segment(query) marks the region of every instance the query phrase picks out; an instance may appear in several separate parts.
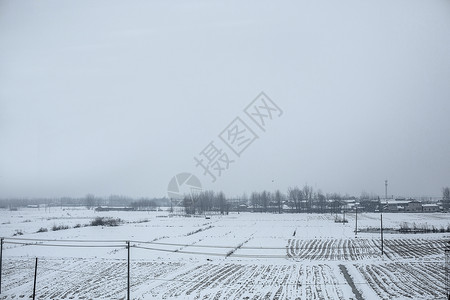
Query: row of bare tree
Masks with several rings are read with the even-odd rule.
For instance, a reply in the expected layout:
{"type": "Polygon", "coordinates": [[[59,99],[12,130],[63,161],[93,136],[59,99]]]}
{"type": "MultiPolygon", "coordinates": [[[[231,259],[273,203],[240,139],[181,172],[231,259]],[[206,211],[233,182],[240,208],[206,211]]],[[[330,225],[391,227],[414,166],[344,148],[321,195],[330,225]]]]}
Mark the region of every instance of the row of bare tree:
{"type": "Polygon", "coordinates": [[[219,212],[222,214],[228,214],[230,208],[227,200],[224,193],[220,192],[216,193],[212,191],[203,191],[198,193],[192,194],[184,197],[183,202],[183,206],[187,214],[202,214],[208,212],[219,212]]]}
{"type": "MultiPolygon", "coordinates": [[[[305,185],[303,188],[293,187],[288,188],[287,194],[284,194],[278,190],[273,193],[267,191],[259,192],[255,192],[251,194],[249,203],[254,211],[254,210],[265,212],[272,211],[272,212],[276,211],[280,213],[283,211],[287,210],[298,213],[303,212],[317,212],[321,213],[330,212],[337,212],[341,210],[344,203],[343,201],[344,197],[337,193],[325,194],[320,190],[316,191],[310,185],[305,185]]],[[[347,198],[352,198],[348,196],[347,198]]]]}
{"type": "Polygon", "coordinates": [[[222,214],[226,213],[230,210],[240,211],[243,209],[250,210],[254,212],[274,212],[281,213],[285,211],[300,213],[303,212],[315,212],[322,213],[329,212],[336,213],[341,211],[345,202],[342,200],[351,198],[350,196],[344,197],[337,193],[323,194],[319,189],[316,193],[311,186],[305,185],[302,189],[295,187],[289,188],[286,194],[278,190],[273,192],[269,191],[255,192],[251,193],[250,197],[244,195],[238,199],[227,199],[223,192],[215,193],[212,191],[203,191],[198,193],[185,196],[183,200],[183,205],[184,209],[187,214],[201,214],[212,211],[219,212],[222,214]]]}

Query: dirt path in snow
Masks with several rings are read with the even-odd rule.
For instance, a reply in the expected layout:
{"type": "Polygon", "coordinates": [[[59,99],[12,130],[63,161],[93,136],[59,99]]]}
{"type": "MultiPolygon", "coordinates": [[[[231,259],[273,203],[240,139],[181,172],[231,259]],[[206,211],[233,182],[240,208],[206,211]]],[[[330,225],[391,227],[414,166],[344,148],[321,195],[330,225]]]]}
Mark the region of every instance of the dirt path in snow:
{"type": "Polygon", "coordinates": [[[353,292],[355,296],[358,300],[364,300],[363,296],[361,294],[354,284],[353,280],[349,274],[345,266],[343,265],[339,265],[339,267],[344,276],[344,277],[352,289],[353,292]]]}

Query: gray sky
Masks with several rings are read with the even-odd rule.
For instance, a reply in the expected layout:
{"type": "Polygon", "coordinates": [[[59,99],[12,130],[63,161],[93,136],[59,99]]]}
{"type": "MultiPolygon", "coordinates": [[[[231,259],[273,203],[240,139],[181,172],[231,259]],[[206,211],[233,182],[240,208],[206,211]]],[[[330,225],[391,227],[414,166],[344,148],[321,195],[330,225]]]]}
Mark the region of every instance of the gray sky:
{"type": "Polygon", "coordinates": [[[288,186],[309,184],[326,192],[338,192],[358,195],[363,191],[384,194],[384,179],[389,179],[389,194],[410,196],[417,195],[439,196],[442,187],[450,184],[450,2],[413,0],[365,1],[108,1],[0,1],[0,197],[81,196],[91,192],[96,195],[165,196],[169,179],[181,172],[195,173],[207,189],[222,190],[229,195],[265,189],[286,191],[288,186]],[[237,115],[254,127],[242,111],[262,90],[283,110],[283,115],[271,122],[265,133],[255,130],[259,137],[214,183],[195,166],[194,158],[212,141],[221,146],[218,135],[237,115]]]}

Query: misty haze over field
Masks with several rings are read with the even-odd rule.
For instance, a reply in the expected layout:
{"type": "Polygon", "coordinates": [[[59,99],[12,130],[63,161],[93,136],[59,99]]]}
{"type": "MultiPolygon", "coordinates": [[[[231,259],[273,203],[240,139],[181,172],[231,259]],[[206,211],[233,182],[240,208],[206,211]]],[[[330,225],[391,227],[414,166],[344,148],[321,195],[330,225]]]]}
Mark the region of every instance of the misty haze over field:
{"type": "Polygon", "coordinates": [[[238,1],[8,1],[0,0],[0,197],[46,197],[95,195],[166,196],[169,179],[181,172],[193,172],[201,181],[203,187],[233,195],[264,189],[286,191],[289,186],[309,184],[316,189],[358,195],[362,192],[384,194],[384,179],[389,179],[389,194],[409,196],[440,196],[442,187],[450,185],[450,2],[446,1],[238,1]],[[250,119],[244,119],[244,109],[263,90],[284,113],[272,121],[266,131],[253,127],[258,137],[230,166],[213,184],[193,159],[212,141],[219,143],[219,134],[238,116],[251,125],[250,119]]]}

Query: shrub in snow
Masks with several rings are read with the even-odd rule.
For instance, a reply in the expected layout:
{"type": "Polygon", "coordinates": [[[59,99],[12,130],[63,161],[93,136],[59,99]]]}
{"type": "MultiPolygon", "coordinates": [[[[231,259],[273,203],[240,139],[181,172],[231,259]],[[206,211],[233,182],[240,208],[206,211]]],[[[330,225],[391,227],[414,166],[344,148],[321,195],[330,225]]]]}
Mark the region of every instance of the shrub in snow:
{"type": "Polygon", "coordinates": [[[65,225],[53,225],[52,229],[53,231],[64,230],[69,229],[69,226],[65,225]]]}
{"type": "Polygon", "coordinates": [[[123,221],[119,218],[105,217],[97,217],[89,223],[92,226],[117,226],[121,224],[122,222],[123,221]]]}
{"type": "Polygon", "coordinates": [[[16,230],[16,232],[12,235],[15,236],[23,235],[23,232],[20,230],[16,230]]]}
{"type": "Polygon", "coordinates": [[[46,232],[49,230],[46,228],[41,227],[37,232],[38,233],[42,232],[46,232]]]}

